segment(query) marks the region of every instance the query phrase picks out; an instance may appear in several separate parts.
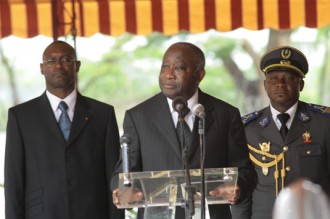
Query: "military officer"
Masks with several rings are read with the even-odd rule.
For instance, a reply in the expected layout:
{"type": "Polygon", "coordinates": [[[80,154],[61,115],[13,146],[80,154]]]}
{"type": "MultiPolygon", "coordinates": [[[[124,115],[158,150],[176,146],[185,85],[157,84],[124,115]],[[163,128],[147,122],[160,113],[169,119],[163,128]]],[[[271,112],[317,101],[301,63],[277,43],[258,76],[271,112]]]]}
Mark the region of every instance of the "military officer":
{"type": "Polygon", "coordinates": [[[272,219],[272,211],[276,197],[281,189],[300,178],[306,178],[320,185],[329,198],[330,194],[330,108],[318,105],[306,103],[299,100],[299,95],[304,87],[304,78],[308,71],[308,63],[304,54],[297,49],[289,46],[284,46],[269,51],[261,58],[260,67],[265,75],[264,86],[270,101],[270,106],[242,117],[247,137],[248,146],[250,153],[250,157],[258,174],[258,184],[251,197],[243,203],[238,205],[232,206],[233,219],[272,219]]]}

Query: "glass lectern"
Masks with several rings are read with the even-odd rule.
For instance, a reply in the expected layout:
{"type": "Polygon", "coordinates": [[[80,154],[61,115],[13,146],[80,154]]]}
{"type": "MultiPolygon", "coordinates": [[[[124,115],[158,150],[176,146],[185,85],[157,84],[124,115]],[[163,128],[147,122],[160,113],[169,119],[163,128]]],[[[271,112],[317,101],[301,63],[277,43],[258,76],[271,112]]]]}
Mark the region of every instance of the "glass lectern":
{"type": "MultiPolygon", "coordinates": [[[[166,171],[132,172],[127,174],[119,173],[119,198],[120,204],[119,208],[145,208],[144,219],[175,219],[175,207],[178,206],[184,207],[186,204],[188,195],[186,194],[185,183],[185,170],[167,170],[166,171]],[[129,186],[124,185],[124,178],[127,185],[127,179],[130,183],[129,186]]],[[[232,168],[214,168],[204,169],[205,207],[206,216],[208,213],[207,205],[218,204],[226,204],[228,203],[223,196],[211,196],[209,192],[216,189],[220,189],[227,194],[234,193],[237,183],[238,171],[236,167],[232,168]]],[[[195,212],[199,212],[201,205],[202,184],[201,183],[201,169],[191,169],[190,174],[191,184],[194,195],[195,212]]],[[[198,214],[196,214],[194,218],[198,218],[198,214]]]]}

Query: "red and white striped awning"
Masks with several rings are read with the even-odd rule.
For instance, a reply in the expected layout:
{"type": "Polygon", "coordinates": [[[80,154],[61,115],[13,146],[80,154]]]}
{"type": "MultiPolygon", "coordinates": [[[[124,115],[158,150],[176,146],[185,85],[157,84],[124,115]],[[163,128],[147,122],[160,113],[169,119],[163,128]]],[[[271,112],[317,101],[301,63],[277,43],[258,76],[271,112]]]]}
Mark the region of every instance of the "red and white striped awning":
{"type": "Polygon", "coordinates": [[[90,36],[96,33],[117,36],[127,32],[135,34],[147,35],[153,32],[158,32],[168,35],[175,34],[183,30],[193,33],[198,33],[213,29],[224,32],[233,30],[241,27],[251,30],[258,30],[266,28],[287,29],[302,26],[313,28],[323,27],[330,24],[330,0],[0,0],[0,38],[12,35],[25,38],[41,35],[56,37],[74,33],[78,36],[90,36]]]}

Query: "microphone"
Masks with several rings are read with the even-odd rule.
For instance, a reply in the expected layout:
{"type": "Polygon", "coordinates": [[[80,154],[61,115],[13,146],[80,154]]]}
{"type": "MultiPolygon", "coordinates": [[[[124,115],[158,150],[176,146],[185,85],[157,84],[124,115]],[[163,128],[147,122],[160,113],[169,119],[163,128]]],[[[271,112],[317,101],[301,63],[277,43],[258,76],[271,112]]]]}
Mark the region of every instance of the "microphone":
{"type": "Polygon", "coordinates": [[[201,219],[205,219],[205,177],[204,170],[205,150],[205,131],[204,133],[205,127],[205,113],[204,106],[199,103],[195,103],[192,108],[192,112],[198,117],[200,118],[199,121],[199,128],[198,128],[200,147],[200,160],[201,178],[201,219]]]}
{"type": "Polygon", "coordinates": [[[183,167],[185,171],[185,172],[184,176],[186,185],[185,189],[187,193],[188,197],[185,204],[185,210],[186,218],[193,218],[191,217],[195,214],[194,199],[194,193],[193,189],[191,185],[191,181],[190,174],[188,156],[188,148],[186,143],[185,142],[184,123],[184,118],[183,118],[186,113],[190,111],[187,101],[181,96],[178,96],[174,98],[172,103],[172,107],[174,111],[178,112],[179,116],[178,122],[180,122],[181,131],[179,135],[182,151],[182,157],[183,167]]]}
{"type": "Polygon", "coordinates": [[[120,137],[121,150],[122,158],[122,162],[124,178],[124,186],[128,187],[132,186],[131,185],[129,174],[129,166],[130,168],[129,161],[129,146],[131,143],[131,139],[128,134],[123,134],[121,138],[120,137]]]}
{"type": "Polygon", "coordinates": [[[196,103],[198,104],[194,104],[192,108],[192,112],[198,117],[202,119],[205,117],[204,106],[202,104],[196,103]]]}
{"type": "Polygon", "coordinates": [[[178,96],[173,99],[172,106],[173,110],[179,113],[180,116],[181,114],[181,113],[188,109],[187,102],[182,96],[178,96]]]}

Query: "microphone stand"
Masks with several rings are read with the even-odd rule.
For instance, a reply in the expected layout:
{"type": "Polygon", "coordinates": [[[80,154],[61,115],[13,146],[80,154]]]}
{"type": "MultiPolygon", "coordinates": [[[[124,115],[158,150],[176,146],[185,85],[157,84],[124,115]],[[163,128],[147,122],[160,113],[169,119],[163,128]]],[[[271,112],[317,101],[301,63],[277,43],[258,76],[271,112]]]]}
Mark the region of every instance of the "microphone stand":
{"type": "Polygon", "coordinates": [[[194,196],[193,191],[191,185],[190,172],[188,160],[188,149],[186,143],[185,145],[184,131],[184,127],[183,129],[184,123],[184,119],[182,115],[182,111],[179,111],[179,123],[181,127],[181,131],[180,136],[181,141],[182,157],[184,165],[185,174],[184,174],[186,186],[185,191],[186,189],[186,194],[188,194],[188,197],[186,202],[185,211],[186,219],[191,219],[194,214],[195,214],[194,203],[194,196]]]}
{"type": "Polygon", "coordinates": [[[203,115],[203,117],[199,119],[199,125],[198,130],[200,146],[200,160],[201,178],[201,219],[205,219],[205,188],[204,169],[205,151],[205,118],[203,115]]]}

